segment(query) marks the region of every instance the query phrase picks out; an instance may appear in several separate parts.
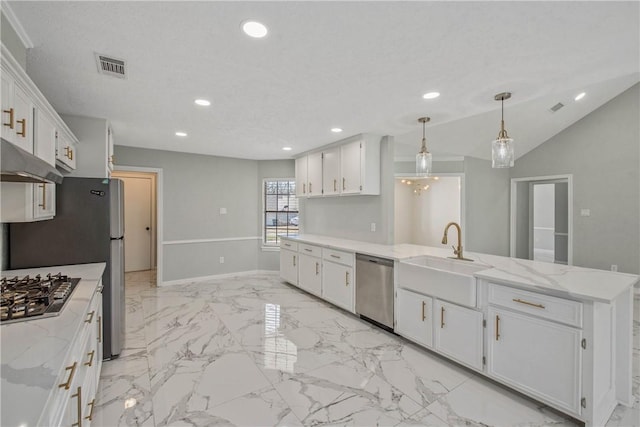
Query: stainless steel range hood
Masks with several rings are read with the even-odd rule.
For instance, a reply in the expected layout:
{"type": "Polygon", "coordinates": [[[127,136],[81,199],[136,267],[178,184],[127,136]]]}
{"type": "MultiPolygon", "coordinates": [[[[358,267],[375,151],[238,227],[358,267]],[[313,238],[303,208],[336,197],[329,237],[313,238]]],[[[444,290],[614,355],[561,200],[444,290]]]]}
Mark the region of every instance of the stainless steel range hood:
{"type": "Polygon", "coordinates": [[[5,182],[42,183],[61,183],[63,179],[62,174],[53,166],[2,138],[0,138],[1,145],[0,148],[0,181],[5,182]]]}

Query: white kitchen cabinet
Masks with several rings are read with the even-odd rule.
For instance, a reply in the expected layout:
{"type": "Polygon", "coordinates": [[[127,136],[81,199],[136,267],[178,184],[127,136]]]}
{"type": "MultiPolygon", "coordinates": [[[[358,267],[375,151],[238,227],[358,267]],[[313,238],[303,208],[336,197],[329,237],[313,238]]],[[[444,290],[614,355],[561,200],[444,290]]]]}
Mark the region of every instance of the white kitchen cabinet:
{"type": "Polygon", "coordinates": [[[77,145],[72,138],[67,135],[66,132],[61,131],[57,131],[56,136],[56,166],[58,166],[64,170],[71,171],[76,169],[77,149],[77,145]]]}
{"type": "Polygon", "coordinates": [[[434,304],[435,328],[435,349],[439,352],[472,368],[482,370],[483,347],[482,343],[483,331],[483,316],[482,312],[463,307],[436,299],[434,304]]]}
{"type": "Polygon", "coordinates": [[[296,193],[297,198],[307,197],[307,184],[308,186],[307,177],[307,169],[308,157],[304,156],[299,158],[295,159],[295,171],[296,193]]]}
{"type": "Polygon", "coordinates": [[[318,296],[322,296],[322,263],[320,257],[305,254],[301,252],[299,254],[299,274],[298,287],[308,292],[318,296]]]}
{"type": "Polygon", "coordinates": [[[342,194],[380,195],[380,139],[374,136],[364,135],[359,139],[346,143],[341,146],[341,172],[343,183],[342,194]]]}
{"type": "Polygon", "coordinates": [[[334,148],[327,149],[323,151],[323,165],[322,169],[323,179],[323,195],[325,196],[340,195],[342,187],[341,172],[341,151],[340,147],[332,147],[334,148]]]}
{"type": "Polygon", "coordinates": [[[71,115],[62,115],[62,118],[69,128],[78,139],[79,143],[74,152],[73,156],[77,156],[77,161],[75,164],[75,170],[69,170],[69,176],[78,177],[109,178],[113,169],[113,163],[115,159],[113,152],[114,136],[109,121],[105,119],[71,115]]]}
{"type": "Polygon", "coordinates": [[[280,254],[280,277],[285,281],[293,285],[298,286],[298,256],[297,249],[293,250],[285,249],[281,247],[280,254]]]}
{"type": "Polygon", "coordinates": [[[431,348],[433,343],[433,321],[434,317],[433,304],[433,298],[400,288],[398,288],[395,303],[396,323],[394,331],[400,335],[424,346],[431,348]]]}
{"type": "Polygon", "coordinates": [[[322,166],[323,161],[322,152],[308,154],[307,171],[307,197],[315,197],[322,196],[322,179],[323,181],[322,166]]]}
{"type": "Polygon", "coordinates": [[[328,249],[323,249],[323,276],[322,297],[333,304],[353,313],[355,310],[355,281],[353,264],[354,254],[328,249]]]}
{"type": "Polygon", "coordinates": [[[581,348],[582,330],[528,315],[489,306],[487,328],[488,343],[487,366],[488,375],[529,395],[547,400],[559,407],[574,413],[580,413],[581,367],[581,348]]]}
{"type": "Polygon", "coordinates": [[[357,194],[362,191],[361,172],[362,167],[361,162],[362,141],[354,141],[341,146],[342,162],[341,166],[342,188],[342,194],[357,194]]]}
{"type": "Polygon", "coordinates": [[[29,153],[33,153],[33,114],[34,104],[28,93],[21,85],[18,79],[11,75],[4,63],[1,70],[2,88],[1,86],[2,93],[1,97],[2,107],[2,137],[12,143],[16,145],[29,153]]]}

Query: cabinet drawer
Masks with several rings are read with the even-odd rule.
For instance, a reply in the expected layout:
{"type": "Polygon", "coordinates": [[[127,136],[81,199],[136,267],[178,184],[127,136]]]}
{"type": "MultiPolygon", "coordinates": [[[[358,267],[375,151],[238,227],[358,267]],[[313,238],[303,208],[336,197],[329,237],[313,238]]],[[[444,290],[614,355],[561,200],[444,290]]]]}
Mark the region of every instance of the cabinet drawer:
{"type": "Polygon", "coordinates": [[[282,238],[280,247],[284,249],[287,249],[293,251],[297,251],[298,249],[298,243],[283,239],[282,238]]]}
{"type": "Polygon", "coordinates": [[[526,291],[493,284],[489,284],[488,303],[501,306],[547,319],[582,328],[582,303],[561,298],[526,291]]]}
{"type": "Polygon", "coordinates": [[[308,255],[316,257],[321,257],[321,248],[319,247],[301,243],[301,244],[298,245],[298,249],[299,253],[308,255]]]}
{"type": "Polygon", "coordinates": [[[322,251],[322,255],[323,259],[338,263],[349,266],[354,266],[354,254],[352,253],[340,251],[332,249],[324,248],[322,251]]]}

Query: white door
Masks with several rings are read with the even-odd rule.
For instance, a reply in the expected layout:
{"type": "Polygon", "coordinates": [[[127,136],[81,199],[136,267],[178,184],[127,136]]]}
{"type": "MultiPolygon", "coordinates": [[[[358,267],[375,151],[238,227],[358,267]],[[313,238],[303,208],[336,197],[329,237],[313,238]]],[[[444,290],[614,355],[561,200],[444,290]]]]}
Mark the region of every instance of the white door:
{"type": "Polygon", "coordinates": [[[319,153],[313,153],[308,155],[307,172],[308,183],[307,188],[307,195],[311,197],[316,196],[322,196],[322,153],[318,152],[319,153]]]}
{"type": "Polygon", "coordinates": [[[323,176],[323,195],[335,195],[340,194],[341,189],[340,174],[340,147],[336,147],[324,151],[324,154],[322,170],[323,176]]]}
{"type": "Polygon", "coordinates": [[[147,270],[151,269],[151,214],[152,184],[150,178],[121,177],[124,182],[125,220],[125,272],[147,270]]]}
{"type": "Polygon", "coordinates": [[[298,286],[303,289],[320,297],[322,290],[322,285],[321,262],[320,258],[310,256],[303,254],[299,254],[299,269],[298,286]]]}
{"type": "Polygon", "coordinates": [[[331,262],[325,260],[324,265],[322,294],[323,298],[330,302],[351,312],[355,312],[354,301],[354,289],[355,283],[353,275],[353,267],[346,266],[331,262]]]}
{"type": "Polygon", "coordinates": [[[342,194],[349,194],[360,193],[362,189],[361,174],[361,141],[357,141],[341,146],[342,163],[341,169],[342,181],[342,194]]]}
{"type": "Polygon", "coordinates": [[[482,348],[483,328],[482,324],[483,316],[481,312],[458,306],[444,301],[436,300],[435,305],[435,316],[436,321],[435,332],[435,348],[440,352],[460,362],[478,370],[482,370],[482,348]]]}
{"type": "Polygon", "coordinates": [[[308,159],[307,156],[305,156],[295,160],[296,194],[297,197],[307,197],[307,163],[308,159]]]}
{"type": "Polygon", "coordinates": [[[395,332],[414,341],[429,347],[432,347],[433,323],[433,306],[431,297],[425,296],[401,288],[397,289],[396,308],[396,321],[395,332]]]}
{"type": "Polygon", "coordinates": [[[298,255],[297,252],[289,251],[291,250],[281,249],[280,254],[280,277],[287,282],[293,285],[298,285],[298,264],[297,259],[298,255]]]}

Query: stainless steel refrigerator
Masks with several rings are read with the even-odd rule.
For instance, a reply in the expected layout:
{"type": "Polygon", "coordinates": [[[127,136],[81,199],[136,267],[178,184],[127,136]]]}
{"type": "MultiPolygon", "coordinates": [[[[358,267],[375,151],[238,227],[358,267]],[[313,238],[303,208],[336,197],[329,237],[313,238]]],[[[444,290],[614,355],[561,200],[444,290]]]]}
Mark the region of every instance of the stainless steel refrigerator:
{"type": "Polygon", "coordinates": [[[44,221],[27,223],[12,223],[9,227],[9,265],[12,269],[101,262],[106,262],[106,268],[102,278],[104,330],[103,350],[105,359],[117,357],[121,351],[124,339],[125,301],[124,276],[124,182],[116,179],[86,178],[76,178],[66,177],[61,184],[56,185],[56,214],[54,219],[44,221]]]}

